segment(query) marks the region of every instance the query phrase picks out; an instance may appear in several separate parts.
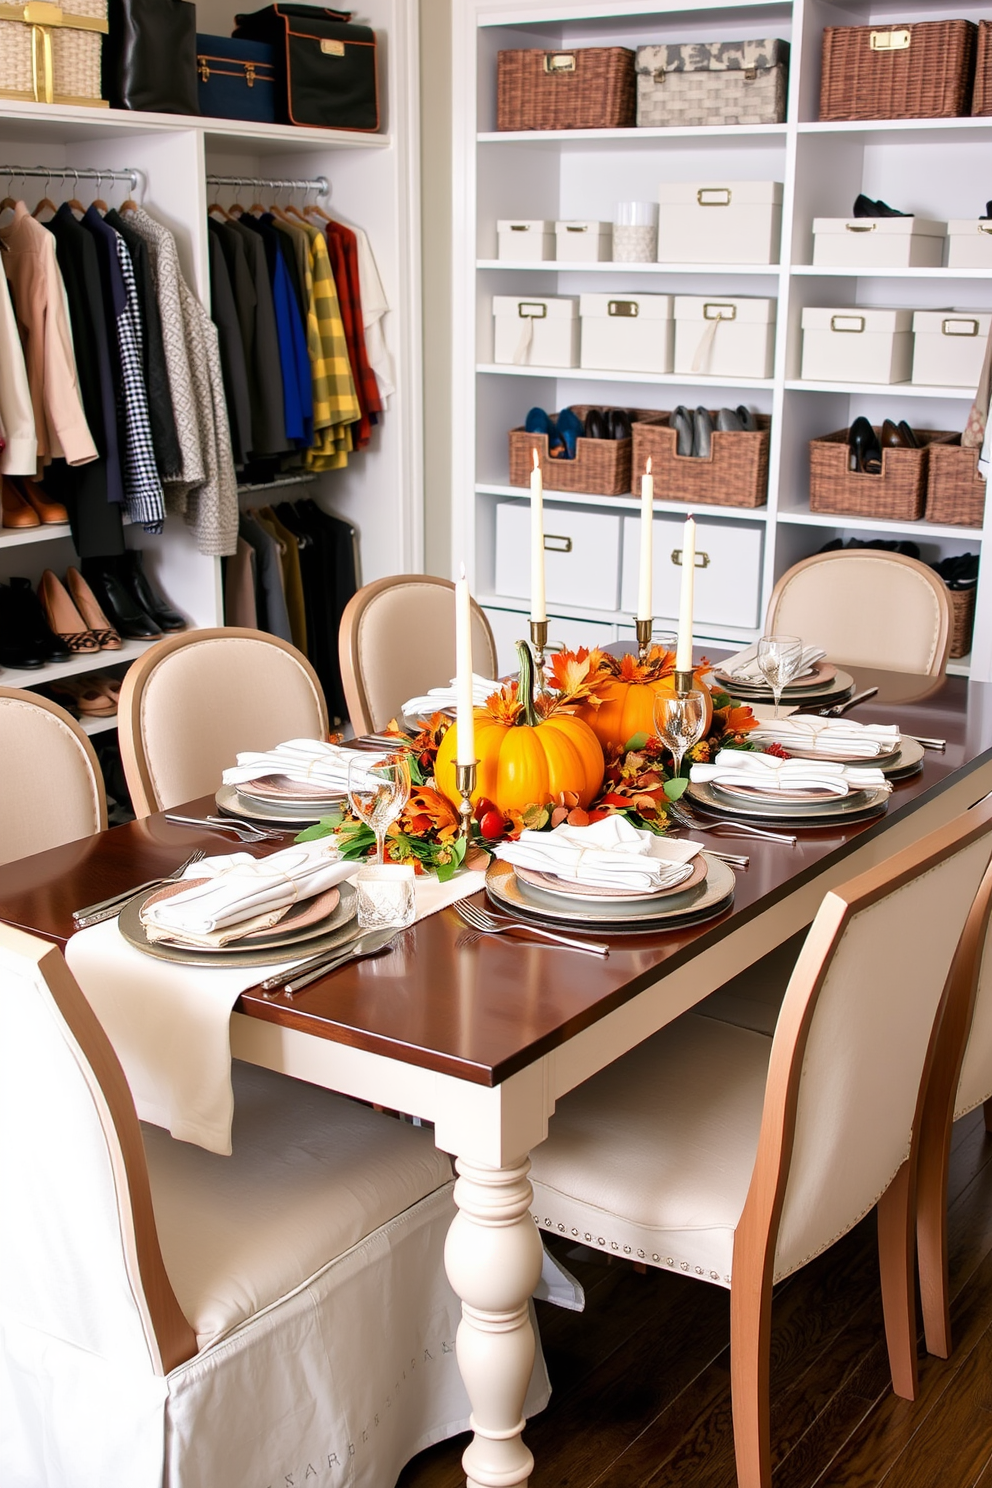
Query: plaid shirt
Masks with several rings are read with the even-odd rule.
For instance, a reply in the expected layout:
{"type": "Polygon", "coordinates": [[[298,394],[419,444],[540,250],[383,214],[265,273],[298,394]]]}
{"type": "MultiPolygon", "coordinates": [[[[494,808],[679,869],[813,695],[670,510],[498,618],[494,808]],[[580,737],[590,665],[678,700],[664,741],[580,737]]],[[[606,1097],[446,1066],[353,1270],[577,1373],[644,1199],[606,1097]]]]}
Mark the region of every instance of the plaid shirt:
{"type": "Polygon", "coordinates": [[[326,233],[333,274],[338,293],[344,331],[361,412],[361,418],[354,432],[355,449],[360,449],[368,443],[371,434],[372,416],[383,412],[376,380],[368,361],[365,344],[356,235],[342,224],[333,221],[328,224],[326,233]]]}
{"type": "Polygon", "coordinates": [[[125,431],[123,473],[126,509],[132,520],[151,533],[161,533],[164,520],[164,494],[156,463],[143,370],[143,329],[134,271],[128,248],[120,234],[115,233],[117,253],[127,292],[126,304],[117,318],[118,344],[121,368],[120,404],[121,424],[125,431]]]}
{"type": "Polygon", "coordinates": [[[317,228],[309,227],[310,267],[308,331],[314,394],[315,439],[305,458],[306,468],[316,471],[343,467],[353,446],[351,426],[360,419],[361,411],[351,369],[338,295],[326,242],[317,228]]]}

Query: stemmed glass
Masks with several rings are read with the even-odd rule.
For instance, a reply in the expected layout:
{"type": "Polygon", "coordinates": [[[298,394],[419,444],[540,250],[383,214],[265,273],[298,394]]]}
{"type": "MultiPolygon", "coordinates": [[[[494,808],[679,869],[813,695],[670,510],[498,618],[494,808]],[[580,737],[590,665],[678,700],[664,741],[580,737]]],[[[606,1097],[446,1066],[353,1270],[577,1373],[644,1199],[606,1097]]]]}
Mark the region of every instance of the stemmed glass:
{"type": "Polygon", "coordinates": [[[371,828],[376,838],[376,865],[384,864],[384,842],[387,829],[400,815],[409,798],[411,783],[409,759],[406,754],[390,756],[380,761],[370,762],[369,755],[356,751],[348,766],[348,796],[351,807],[357,817],[371,828]]]}
{"type": "Polygon", "coordinates": [[[655,728],[660,741],[672,754],[675,766],[674,775],[679,777],[684,756],[702,737],[705,724],[705,697],[701,691],[691,690],[684,693],[656,693],[653,706],[655,728]]]}
{"type": "Polygon", "coordinates": [[[775,719],[779,718],[781,697],[784,689],[802,671],[803,643],[799,637],[779,634],[772,634],[759,638],[757,656],[757,667],[773,692],[775,707],[775,719]]]}

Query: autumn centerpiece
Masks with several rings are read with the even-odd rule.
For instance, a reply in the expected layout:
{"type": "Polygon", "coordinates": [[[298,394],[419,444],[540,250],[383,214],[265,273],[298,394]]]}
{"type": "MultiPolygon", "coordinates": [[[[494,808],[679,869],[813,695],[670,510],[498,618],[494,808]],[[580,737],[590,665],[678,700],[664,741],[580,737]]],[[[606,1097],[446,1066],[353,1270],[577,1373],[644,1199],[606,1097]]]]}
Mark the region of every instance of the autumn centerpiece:
{"type": "MultiPolygon", "coordinates": [[[[553,679],[564,688],[582,686],[585,700],[578,703],[578,716],[588,722],[605,750],[615,749],[641,733],[652,736],[654,732],[654,699],[657,694],[675,692],[675,652],[654,645],[642,662],[630,652],[618,658],[600,651],[565,653],[553,658],[553,679]]],[[[710,732],[713,715],[711,692],[703,678],[709,667],[702,666],[694,674],[694,685],[706,699],[704,736],[710,732]]]]}

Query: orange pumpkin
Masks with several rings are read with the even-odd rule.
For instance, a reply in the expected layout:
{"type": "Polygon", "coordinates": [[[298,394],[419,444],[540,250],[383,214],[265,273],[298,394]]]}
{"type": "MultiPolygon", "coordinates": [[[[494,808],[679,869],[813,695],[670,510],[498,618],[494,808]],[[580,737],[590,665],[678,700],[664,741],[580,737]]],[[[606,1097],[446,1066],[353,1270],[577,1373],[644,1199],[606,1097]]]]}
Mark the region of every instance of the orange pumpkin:
{"type": "MultiPolygon", "coordinates": [[[[604,750],[623,745],[637,734],[655,735],[654,698],[659,693],[672,693],[675,689],[674,666],[668,668],[666,655],[661,676],[657,675],[658,666],[642,666],[632,657],[623,657],[621,676],[605,674],[603,682],[596,687],[596,695],[601,701],[599,708],[587,702],[578,708],[578,716],[591,726],[604,750]]],[[[702,680],[702,672],[694,673],[694,684],[703,694],[706,702],[704,738],[711,728],[713,712],[709,689],[702,680]]]]}
{"type": "MultiPolygon", "coordinates": [[[[473,802],[483,797],[495,802],[500,811],[521,811],[530,804],[543,805],[558,799],[563,791],[575,792],[583,809],[591,804],[602,786],[605,768],[603,752],[592,727],[573,714],[562,712],[545,719],[538,718],[533,705],[533,666],[529,648],[522,642],[517,644],[521,663],[517,702],[502,719],[488,709],[475,709],[475,739],[478,770],[473,802]]],[[[456,783],[457,728],[453,725],[444,735],[436,758],[435,777],[439,790],[457,806],[460,799],[456,783]]]]}

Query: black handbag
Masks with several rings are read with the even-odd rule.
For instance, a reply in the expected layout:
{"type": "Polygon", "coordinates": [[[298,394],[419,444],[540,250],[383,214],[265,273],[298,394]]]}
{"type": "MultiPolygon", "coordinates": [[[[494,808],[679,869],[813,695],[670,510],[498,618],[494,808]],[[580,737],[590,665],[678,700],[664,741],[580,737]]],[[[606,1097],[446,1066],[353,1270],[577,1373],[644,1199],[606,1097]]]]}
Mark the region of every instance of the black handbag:
{"type": "Polygon", "coordinates": [[[113,107],[135,110],[199,115],[197,80],[196,7],[190,0],[109,0],[109,33],[105,41],[103,57],[103,93],[113,107]]]}
{"type": "Polygon", "coordinates": [[[234,37],[270,43],[276,51],[277,119],[290,124],[375,132],[379,126],[375,32],[370,27],[350,24],[350,13],[293,4],[278,4],[250,14],[236,16],[234,37]]]}

